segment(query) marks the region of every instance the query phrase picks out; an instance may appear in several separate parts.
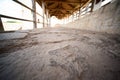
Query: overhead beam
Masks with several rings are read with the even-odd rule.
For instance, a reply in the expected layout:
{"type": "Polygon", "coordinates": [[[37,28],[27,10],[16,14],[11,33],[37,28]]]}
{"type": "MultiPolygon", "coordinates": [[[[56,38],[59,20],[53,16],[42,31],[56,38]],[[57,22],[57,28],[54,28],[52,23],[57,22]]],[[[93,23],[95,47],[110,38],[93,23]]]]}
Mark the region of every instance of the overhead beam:
{"type": "Polygon", "coordinates": [[[52,13],[50,14],[55,16],[58,15],[62,15],[71,14],[73,13],[62,13],[56,14],[52,13]]]}
{"type": "Polygon", "coordinates": [[[54,8],[46,8],[50,11],[51,10],[64,10],[69,11],[74,10],[76,9],[66,9],[60,8],[62,9],[56,8],[58,9],[54,8]]]}
{"type": "Polygon", "coordinates": [[[81,3],[86,3],[88,1],[81,1],[77,2],[73,1],[75,2],[69,1],[65,1],[53,0],[42,0],[45,2],[54,2],[67,3],[73,4],[78,3],[76,4],[81,3]]]}
{"type": "Polygon", "coordinates": [[[72,14],[71,11],[74,12],[78,10],[80,10],[81,7],[84,7],[92,1],[90,0],[72,0],[74,1],[70,0],[37,0],[41,5],[43,1],[45,5],[45,7],[49,12],[50,15],[58,17],[63,17],[67,15],[71,15],[72,14]]]}
{"type": "Polygon", "coordinates": [[[90,0],[86,2],[82,7],[84,7],[89,4],[92,0],[90,0]]]}
{"type": "Polygon", "coordinates": [[[65,14],[65,13],[69,13],[72,14],[72,12],[68,11],[70,12],[66,11],[67,12],[58,11],[54,10],[56,11],[51,11],[48,13],[52,14],[50,13],[57,14],[55,13],[59,14],[57,12],[65,14]]]}

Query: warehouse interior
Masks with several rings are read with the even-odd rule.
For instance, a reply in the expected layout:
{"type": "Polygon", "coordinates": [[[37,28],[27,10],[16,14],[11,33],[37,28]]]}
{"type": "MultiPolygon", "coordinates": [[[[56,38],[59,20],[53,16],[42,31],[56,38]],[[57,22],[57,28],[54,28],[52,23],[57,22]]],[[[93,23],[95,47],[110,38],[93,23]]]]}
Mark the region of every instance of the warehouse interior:
{"type": "Polygon", "coordinates": [[[0,80],[120,80],[120,0],[4,0],[0,2],[0,80]]]}

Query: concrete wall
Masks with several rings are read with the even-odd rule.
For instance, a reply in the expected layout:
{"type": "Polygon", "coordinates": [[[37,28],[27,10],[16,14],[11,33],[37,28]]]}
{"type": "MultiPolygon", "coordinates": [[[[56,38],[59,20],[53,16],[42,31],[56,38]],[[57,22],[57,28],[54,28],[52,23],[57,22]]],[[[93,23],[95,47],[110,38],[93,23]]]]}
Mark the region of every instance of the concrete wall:
{"type": "Polygon", "coordinates": [[[89,14],[87,14],[83,17],[81,17],[77,20],[73,22],[69,23],[66,25],[64,26],[66,27],[75,28],[87,30],[97,31],[101,32],[114,33],[119,33],[120,35],[120,0],[116,0],[112,2],[113,3],[108,4],[93,12],[89,14]]]}

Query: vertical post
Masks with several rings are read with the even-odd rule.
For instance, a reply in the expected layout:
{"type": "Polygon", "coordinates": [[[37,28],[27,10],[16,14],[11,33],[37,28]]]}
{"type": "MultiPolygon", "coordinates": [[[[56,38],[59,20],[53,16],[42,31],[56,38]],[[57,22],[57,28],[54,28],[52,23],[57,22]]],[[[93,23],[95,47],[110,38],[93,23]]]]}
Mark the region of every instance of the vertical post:
{"type": "Polygon", "coordinates": [[[64,19],[64,24],[66,24],[66,16],[64,19]]]}
{"type": "Polygon", "coordinates": [[[66,24],[66,16],[64,19],[64,24],[66,24]]]}
{"type": "Polygon", "coordinates": [[[65,24],[65,17],[63,20],[63,24],[65,24]]]}
{"type": "Polygon", "coordinates": [[[51,27],[51,18],[49,14],[49,27],[51,27]]]}
{"type": "Polygon", "coordinates": [[[95,0],[92,0],[91,11],[89,12],[93,12],[94,7],[95,3],[95,0]]]}
{"type": "Polygon", "coordinates": [[[79,13],[79,18],[81,15],[81,10],[82,6],[81,3],[82,5],[81,1],[82,0],[80,0],[80,4],[79,13]]]}
{"type": "Polygon", "coordinates": [[[69,18],[67,14],[67,21],[66,19],[67,23],[69,22],[69,18]]]}
{"type": "Polygon", "coordinates": [[[74,13],[72,13],[72,23],[74,20],[74,13]]]}
{"type": "Polygon", "coordinates": [[[45,17],[44,15],[45,13],[45,9],[44,2],[42,2],[42,6],[43,12],[43,27],[45,27],[45,19],[44,21],[45,17]]]}
{"type": "Polygon", "coordinates": [[[35,29],[36,27],[37,29],[37,25],[36,16],[36,0],[32,0],[32,7],[34,11],[33,14],[33,19],[34,23],[33,21],[34,25],[33,23],[35,29]]]}
{"type": "Polygon", "coordinates": [[[75,11],[75,21],[77,18],[77,13],[75,11]]]}
{"type": "Polygon", "coordinates": [[[80,7],[78,17],[80,17],[81,12],[81,8],[80,7]]]}
{"type": "Polygon", "coordinates": [[[1,16],[0,18],[0,31],[4,31],[4,28],[2,23],[1,16]]]}
{"type": "Polygon", "coordinates": [[[76,11],[76,21],[78,18],[78,13],[76,11]]]}
{"type": "Polygon", "coordinates": [[[49,27],[49,19],[47,14],[47,27],[49,27]]]}
{"type": "Polygon", "coordinates": [[[66,22],[67,20],[67,24],[69,22],[69,18],[67,14],[66,22]]]}
{"type": "Polygon", "coordinates": [[[50,26],[50,14],[48,14],[49,18],[48,20],[49,24],[49,28],[50,26]]]}
{"type": "Polygon", "coordinates": [[[49,26],[48,23],[48,10],[46,10],[46,14],[47,18],[46,16],[47,20],[47,28],[49,26]]]}

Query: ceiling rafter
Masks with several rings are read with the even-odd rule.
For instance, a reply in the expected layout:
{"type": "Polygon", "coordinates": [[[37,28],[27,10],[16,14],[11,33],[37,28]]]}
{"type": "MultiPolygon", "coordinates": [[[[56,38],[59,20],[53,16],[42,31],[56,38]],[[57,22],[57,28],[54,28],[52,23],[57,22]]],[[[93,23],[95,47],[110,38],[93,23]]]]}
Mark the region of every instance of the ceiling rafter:
{"type": "Polygon", "coordinates": [[[48,11],[55,10],[66,10],[67,11],[76,10],[78,9],[70,9],[58,8],[60,9],[52,8],[46,8],[50,10],[48,11]]]}
{"type": "Polygon", "coordinates": [[[56,16],[58,18],[64,18],[64,17],[72,15],[75,11],[80,10],[81,7],[84,7],[88,2],[89,4],[91,0],[36,0],[41,6],[43,2],[45,5],[45,12],[47,10],[50,15],[52,16],[56,16]]]}
{"type": "Polygon", "coordinates": [[[52,2],[57,2],[66,3],[75,4],[78,3],[76,4],[81,3],[85,3],[87,2],[83,0],[81,1],[67,1],[55,0],[41,0],[47,3],[52,2]]]}

